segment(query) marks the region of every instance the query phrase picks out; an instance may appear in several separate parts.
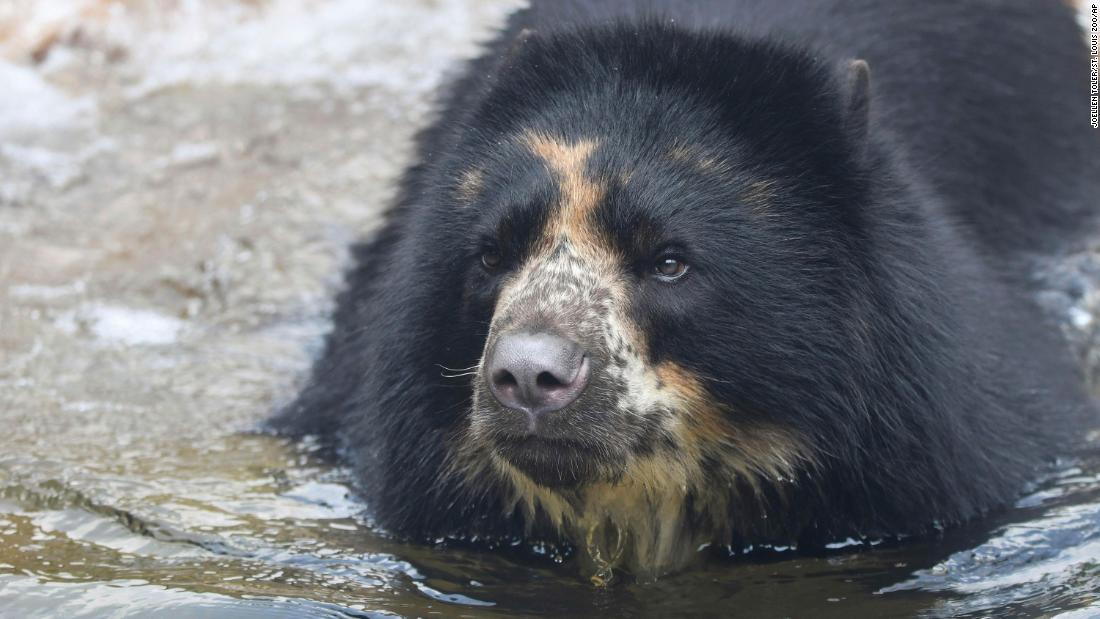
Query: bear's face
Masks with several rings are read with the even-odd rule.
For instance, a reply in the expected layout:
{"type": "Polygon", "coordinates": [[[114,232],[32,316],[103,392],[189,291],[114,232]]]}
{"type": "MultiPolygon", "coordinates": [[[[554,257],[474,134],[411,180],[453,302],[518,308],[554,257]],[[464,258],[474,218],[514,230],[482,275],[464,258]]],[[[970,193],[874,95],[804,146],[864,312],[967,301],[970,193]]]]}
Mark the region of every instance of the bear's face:
{"type": "MultiPolygon", "coordinates": [[[[588,139],[570,143],[532,132],[519,138],[543,169],[556,200],[521,256],[504,256],[490,243],[482,260],[489,275],[502,279],[475,387],[471,428],[476,440],[484,441],[504,467],[513,467],[542,486],[561,487],[620,477],[636,454],[652,453],[659,443],[672,444],[677,427],[673,413],[678,398],[664,383],[678,379],[673,368],[649,367],[646,342],[629,311],[638,285],[620,249],[594,226],[595,209],[608,198],[606,186],[588,177],[586,167],[598,144],[588,139]],[[506,273],[501,262],[507,259],[515,268],[506,273]]],[[[669,287],[687,275],[688,268],[668,255],[674,267],[667,276],[654,272],[669,287]]]]}
{"type": "MultiPolygon", "coordinates": [[[[760,478],[783,478],[814,457],[803,435],[784,417],[797,411],[771,411],[752,395],[762,377],[783,375],[783,357],[807,342],[794,340],[803,325],[783,323],[783,315],[797,316],[791,286],[815,287],[832,260],[830,232],[798,198],[798,188],[735,159],[729,152],[672,139],[644,148],[595,132],[567,137],[548,130],[517,131],[498,152],[463,172],[453,194],[460,208],[476,212],[477,262],[467,278],[466,298],[487,308],[489,329],[477,368],[467,440],[519,487],[534,492],[637,486],[651,493],[704,496],[715,483],[726,489],[735,478],[754,487],[760,478]],[[796,253],[785,251],[793,237],[799,239],[796,253]]],[[[810,303],[832,300],[809,296],[810,303]]]]}

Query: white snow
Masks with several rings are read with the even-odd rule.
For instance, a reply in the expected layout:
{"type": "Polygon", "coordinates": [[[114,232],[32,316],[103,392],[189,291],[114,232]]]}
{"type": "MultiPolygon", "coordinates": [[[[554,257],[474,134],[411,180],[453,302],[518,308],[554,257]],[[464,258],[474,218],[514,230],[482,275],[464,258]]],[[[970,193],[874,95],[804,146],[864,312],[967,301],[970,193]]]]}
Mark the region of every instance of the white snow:
{"type": "Polygon", "coordinates": [[[153,311],[103,303],[87,303],[74,312],[67,312],[59,317],[55,324],[61,330],[71,334],[76,332],[78,325],[87,329],[93,337],[105,343],[132,345],[163,345],[175,343],[185,324],[182,320],[153,311]]]}
{"type": "MultiPolygon", "coordinates": [[[[98,11],[86,1],[42,2],[24,5],[20,14],[30,14],[28,19],[9,21],[16,33],[6,45],[8,57],[25,56],[52,40],[64,41],[78,31],[81,41],[105,50],[124,49],[139,78],[131,93],[137,97],[169,86],[209,82],[275,84],[299,87],[321,83],[333,86],[382,86],[405,92],[424,92],[437,84],[444,69],[453,64],[456,50],[472,56],[477,46],[469,40],[470,32],[481,32],[485,23],[502,23],[504,16],[523,4],[519,0],[487,3],[470,0],[407,3],[388,0],[272,0],[262,3],[197,0],[167,4],[152,11],[118,2],[98,11]]],[[[51,50],[46,65],[56,63],[55,55],[64,59],[64,50],[51,50]]]]}
{"type": "Polygon", "coordinates": [[[154,162],[154,166],[163,168],[174,167],[194,167],[216,162],[220,158],[219,146],[215,143],[191,143],[184,142],[175,145],[169,155],[154,162]]]}
{"type": "Polygon", "coordinates": [[[91,99],[72,97],[50,84],[35,71],[27,67],[0,61],[0,137],[0,141],[18,140],[45,130],[81,125],[87,121],[96,107],[91,99]]]}
{"type": "Polygon", "coordinates": [[[152,345],[173,343],[185,324],[180,320],[151,311],[104,304],[90,307],[90,327],[94,335],[100,339],[135,345],[152,345]]]}
{"type": "Polygon", "coordinates": [[[0,143],[0,156],[18,167],[26,170],[45,180],[55,189],[63,189],[69,187],[83,176],[83,167],[80,159],[71,155],[39,147],[0,143]]]}
{"type": "Polygon", "coordinates": [[[314,83],[355,86],[376,85],[407,91],[411,85],[418,92],[433,88],[444,68],[453,62],[455,47],[476,52],[467,40],[469,32],[485,22],[485,13],[492,12],[497,22],[507,9],[497,4],[489,8],[471,1],[440,3],[396,3],[389,0],[335,0],[323,3],[294,0],[274,0],[258,13],[243,6],[197,2],[186,3],[167,32],[134,35],[132,45],[149,67],[139,92],[179,83],[221,82],[296,85],[314,83]],[[396,56],[404,59],[399,66],[389,61],[396,56]]]}
{"type": "Polygon", "coordinates": [[[83,294],[87,286],[83,280],[78,280],[68,284],[55,286],[35,284],[16,284],[9,286],[8,291],[11,296],[22,299],[49,300],[83,294]]]}

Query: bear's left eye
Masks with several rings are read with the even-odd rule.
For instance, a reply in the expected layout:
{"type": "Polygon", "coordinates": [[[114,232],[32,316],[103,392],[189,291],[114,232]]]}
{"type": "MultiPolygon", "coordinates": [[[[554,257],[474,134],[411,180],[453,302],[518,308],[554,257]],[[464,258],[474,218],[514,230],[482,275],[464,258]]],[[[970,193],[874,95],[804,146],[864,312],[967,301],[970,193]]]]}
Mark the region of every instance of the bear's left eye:
{"type": "Polygon", "coordinates": [[[673,256],[665,256],[657,260],[654,266],[654,273],[659,279],[667,281],[673,281],[678,279],[684,275],[688,269],[688,265],[683,261],[673,256]]]}

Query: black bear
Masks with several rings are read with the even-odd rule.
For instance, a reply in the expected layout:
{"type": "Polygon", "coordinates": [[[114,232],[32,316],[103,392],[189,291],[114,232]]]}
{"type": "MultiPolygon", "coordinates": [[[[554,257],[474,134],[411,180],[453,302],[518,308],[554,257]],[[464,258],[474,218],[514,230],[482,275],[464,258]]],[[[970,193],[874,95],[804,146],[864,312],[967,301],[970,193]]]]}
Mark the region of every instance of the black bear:
{"type": "Polygon", "coordinates": [[[1059,331],[1034,305],[1030,259],[1056,252],[1089,227],[1100,188],[1100,136],[1088,128],[1087,51],[1071,10],[1061,3],[1030,0],[842,0],[588,1],[537,0],[513,17],[490,47],[446,92],[438,119],[420,135],[418,161],[406,174],[385,225],[356,254],[326,347],[305,390],[272,423],[279,432],[327,436],[353,464],[374,517],[383,528],[414,539],[544,540],[573,547],[590,559],[652,576],[684,565],[702,545],[739,549],[751,544],[817,546],[850,536],[917,535],[978,517],[1012,500],[1043,463],[1064,450],[1094,410],[1059,331]]]}

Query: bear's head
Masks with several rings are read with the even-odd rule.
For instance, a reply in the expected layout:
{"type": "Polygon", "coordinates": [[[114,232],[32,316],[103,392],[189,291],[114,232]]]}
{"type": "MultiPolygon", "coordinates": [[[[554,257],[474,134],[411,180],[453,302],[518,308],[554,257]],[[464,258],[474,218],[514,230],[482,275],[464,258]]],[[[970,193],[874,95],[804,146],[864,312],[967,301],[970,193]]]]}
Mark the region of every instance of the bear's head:
{"type": "Polygon", "coordinates": [[[474,352],[472,407],[459,443],[468,458],[487,462],[517,489],[519,503],[558,522],[630,518],[666,509],[679,514],[687,500],[717,527],[729,526],[728,497],[782,483],[812,466],[841,420],[821,418],[831,399],[847,398],[845,382],[866,341],[865,298],[852,292],[863,284],[860,163],[867,99],[866,64],[853,63],[848,85],[809,59],[778,49],[657,29],[642,35],[524,38],[469,121],[454,134],[457,155],[443,163],[449,180],[442,190],[452,234],[464,240],[456,258],[468,320],[487,327],[474,352]],[[679,62],[658,62],[669,50],[684,56],[679,62]],[[613,45],[623,36],[635,36],[633,48],[613,45]]]}
{"type": "MultiPolygon", "coordinates": [[[[712,388],[715,381],[731,379],[730,360],[708,361],[705,355],[747,356],[744,344],[726,339],[729,329],[746,329],[747,320],[728,315],[731,306],[748,287],[726,271],[744,269],[753,259],[732,255],[735,244],[724,232],[749,226],[731,223],[727,207],[703,202],[689,191],[661,193],[658,187],[638,187],[639,195],[629,195],[631,186],[668,183],[692,166],[699,175],[715,174],[725,164],[677,143],[669,146],[662,162],[672,170],[614,170],[610,177],[590,167],[601,147],[615,149],[616,145],[595,135],[572,139],[534,130],[515,136],[516,148],[528,150],[523,160],[531,194],[540,195],[529,204],[482,210],[494,233],[484,237],[474,285],[494,290],[490,328],[474,383],[470,437],[486,446],[500,467],[548,488],[574,487],[598,481],[617,482],[628,476],[648,484],[663,482],[685,487],[701,474],[705,462],[727,461],[773,476],[786,472],[804,453],[793,433],[770,421],[731,418],[733,413],[712,388]],[[709,443],[720,443],[723,457],[705,453],[709,443]],[[534,211],[526,221],[516,213],[525,207],[534,211]]],[[[756,180],[749,200],[764,200],[767,191],[779,191],[765,180],[756,180]]],[[[741,311],[751,311],[751,299],[746,299],[741,311]]],[[[488,168],[478,168],[477,175],[490,176],[488,168]]],[[[518,193],[513,179],[507,193],[518,193]]],[[[514,161],[504,173],[515,175],[514,161]]]]}

